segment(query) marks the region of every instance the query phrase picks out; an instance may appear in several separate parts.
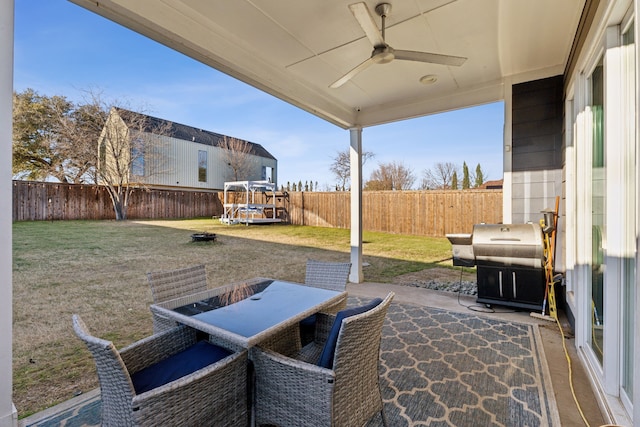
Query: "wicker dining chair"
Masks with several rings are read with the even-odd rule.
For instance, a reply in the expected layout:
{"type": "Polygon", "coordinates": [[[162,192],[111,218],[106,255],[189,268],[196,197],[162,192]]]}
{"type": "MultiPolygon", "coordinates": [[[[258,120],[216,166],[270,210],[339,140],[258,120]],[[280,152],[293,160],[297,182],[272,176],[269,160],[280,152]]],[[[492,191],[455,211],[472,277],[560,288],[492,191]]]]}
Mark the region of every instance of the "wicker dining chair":
{"type": "Polygon", "coordinates": [[[255,372],[255,410],[257,425],[300,426],[362,426],[380,412],[383,424],[387,426],[379,384],[378,364],[383,323],[389,306],[394,295],[391,291],[384,300],[377,299],[362,307],[348,308],[335,315],[319,314],[317,331],[318,339],[304,347],[295,357],[290,358],[258,345],[250,350],[255,372]]]}
{"type": "Polygon", "coordinates": [[[345,291],[352,263],[325,262],[308,259],[306,265],[305,285],[331,290],[345,291]]]}
{"type": "MultiPolygon", "coordinates": [[[[207,288],[207,281],[205,265],[202,264],[193,266],[171,270],[152,272],[147,272],[147,279],[151,288],[154,303],[158,303],[206,290],[207,288]]],[[[155,333],[177,326],[175,322],[153,312],[153,329],[155,333]]]]}
{"type": "MultiPolygon", "coordinates": [[[[306,265],[305,285],[309,286],[331,290],[340,291],[345,291],[352,263],[327,262],[308,259],[306,265]]],[[[314,337],[316,324],[316,314],[303,319],[300,323],[301,342],[305,344],[311,341],[314,337]]],[[[322,311],[326,313],[336,313],[346,307],[346,298],[329,307],[322,311]]]]}
{"type": "Polygon", "coordinates": [[[102,409],[102,426],[205,426],[246,426],[249,422],[249,414],[247,394],[247,351],[232,352],[205,341],[197,341],[195,330],[180,326],[146,338],[118,351],[112,342],[92,336],[79,315],[73,315],[72,320],[75,333],[86,345],[94,357],[100,386],[102,409]]]}

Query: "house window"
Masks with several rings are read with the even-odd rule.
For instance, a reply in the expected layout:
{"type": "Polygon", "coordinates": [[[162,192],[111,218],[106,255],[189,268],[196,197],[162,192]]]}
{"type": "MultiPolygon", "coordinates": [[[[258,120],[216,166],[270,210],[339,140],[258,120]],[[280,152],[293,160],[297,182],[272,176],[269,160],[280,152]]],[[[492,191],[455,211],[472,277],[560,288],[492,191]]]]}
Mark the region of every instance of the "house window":
{"type": "Polygon", "coordinates": [[[198,154],[198,181],[201,182],[207,182],[207,152],[199,149],[198,154]]]}
{"type": "Polygon", "coordinates": [[[145,164],[144,151],[141,147],[134,146],[131,150],[131,169],[132,175],[137,176],[145,176],[145,164]]]}
{"type": "Polygon", "coordinates": [[[273,182],[273,169],[272,167],[264,166],[262,168],[262,175],[261,179],[264,180],[266,180],[270,182],[273,182]]]}

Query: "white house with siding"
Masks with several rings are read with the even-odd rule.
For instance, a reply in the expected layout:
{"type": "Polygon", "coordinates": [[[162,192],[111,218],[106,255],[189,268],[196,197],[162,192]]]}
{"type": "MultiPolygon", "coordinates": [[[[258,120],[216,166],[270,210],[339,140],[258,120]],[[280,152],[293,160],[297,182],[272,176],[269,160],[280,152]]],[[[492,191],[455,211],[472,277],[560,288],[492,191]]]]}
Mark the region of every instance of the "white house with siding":
{"type": "Polygon", "coordinates": [[[99,157],[99,167],[106,167],[113,170],[114,158],[120,151],[125,161],[120,163],[126,165],[130,168],[128,181],[158,188],[172,188],[218,190],[223,190],[225,181],[244,180],[266,180],[277,184],[277,159],[259,144],[174,122],[118,108],[113,108],[98,143],[99,157]],[[236,139],[241,147],[246,148],[242,153],[230,154],[222,141],[236,139]],[[123,138],[116,136],[116,132],[107,129],[129,129],[129,134],[125,141],[129,145],[122,150],[116,147],[123,138]],[[247,166],[242,168],[242,176],[236,177],[230,159],[242,157],[247,166]]]}

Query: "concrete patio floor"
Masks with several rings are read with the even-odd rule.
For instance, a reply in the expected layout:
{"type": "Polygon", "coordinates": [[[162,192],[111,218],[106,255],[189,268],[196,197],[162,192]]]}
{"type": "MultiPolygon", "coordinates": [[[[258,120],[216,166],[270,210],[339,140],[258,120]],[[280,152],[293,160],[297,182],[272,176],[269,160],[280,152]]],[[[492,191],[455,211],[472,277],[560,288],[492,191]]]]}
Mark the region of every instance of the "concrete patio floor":
{"type": "MultiPolygon", "coordinates": [[[[470,307],[483,310],[484,306],[476,304],[475,297],[440,291],[435,291],[417,287],[374,283],[364,283],[362,284],[349,284],[347,288],[349,295],[364,297],[382,297],[392,290],[396,295],[393,302],[422,305],[484,316],[505,321],[512,321],[539,325],[540,333],[543,339],[545,355],[550,372],[554,392],[562,426],[584,426],[585,424],[575,403],[569,383],[569,372],[559,330],[555,323],[530,317],[529,312],[517,312],[508,307],[494,306],[495,312],[474,311],[470,307]]],[[[595,427],[609,423],[603,416],[584,369],[578,359],[572,338],[567,338],[566,345],[572,364],[574,390],[584,415],[590,426],[595,427]]],[[[44,418],[50,419],[53,415],[61,413],[84,401],[91,401],[97,398],[99,391],[97,389],[19,421],[19,426],[31,425],[44,418]]],[[[568,325],[561,315],[561,322],[566,332],[570,330],[568,325]]]]}

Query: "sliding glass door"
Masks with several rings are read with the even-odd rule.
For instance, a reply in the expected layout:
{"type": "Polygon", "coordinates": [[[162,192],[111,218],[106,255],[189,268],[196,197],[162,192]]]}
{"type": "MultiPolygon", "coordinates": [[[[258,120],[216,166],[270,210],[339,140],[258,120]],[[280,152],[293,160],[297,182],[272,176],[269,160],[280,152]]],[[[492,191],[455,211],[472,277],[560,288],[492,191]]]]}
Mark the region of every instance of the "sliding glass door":
{"type": "Polygon", "coordinates": [[[604,308],[604,290],[606,227],[606,157],[604,118],[604,69],[602,59],[600,59],[591,74],[589,80],[589,90],[592,130],[591,193],[592,255],[591,260],[591,335],[590,340],[591,348],[602,365],[605,350],[603,345],[605,317],[604,308]]]}

